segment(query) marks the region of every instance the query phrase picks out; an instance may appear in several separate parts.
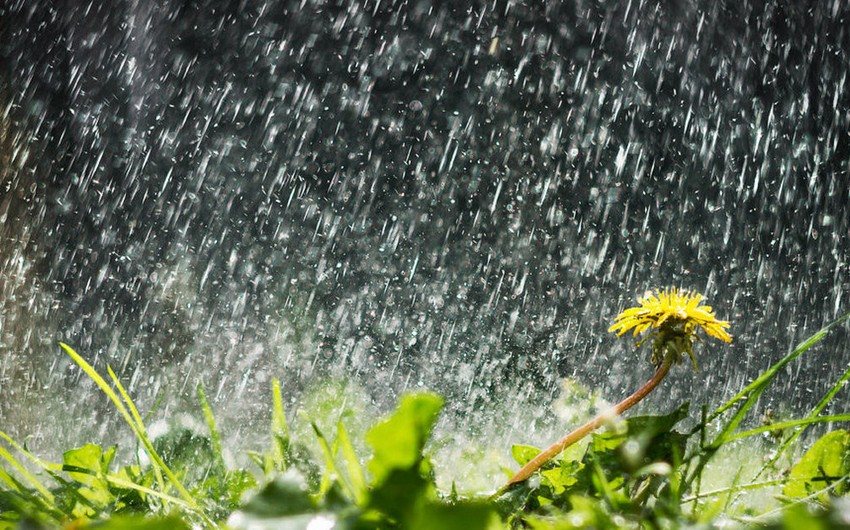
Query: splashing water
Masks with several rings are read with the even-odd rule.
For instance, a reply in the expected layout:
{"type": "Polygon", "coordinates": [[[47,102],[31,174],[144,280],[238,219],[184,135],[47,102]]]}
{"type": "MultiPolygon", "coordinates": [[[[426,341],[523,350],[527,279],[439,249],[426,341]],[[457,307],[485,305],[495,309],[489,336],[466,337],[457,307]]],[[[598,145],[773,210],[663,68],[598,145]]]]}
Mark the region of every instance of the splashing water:
{"type": "MultiPolygon", "coordinates": [[[[0,348],[0,414],[12,435],[35,434],[35,444],[72,425],[104,426],[87,386],[60,356],[57,340],[66,341],[98,363],[110,362],[142,404],[167,395],[161,414],[188,408],[196,381],[203,382],[224,419],[240,435],[258,430],[271,377],[280,377],[296,407],[308,382],[327,376],[352,378],[382,405],[406,389],[426,386],[446,394],[452,431],[472,438],[501,424],[508,437],[553,423],[545,410],[566,375],[618,396],[646,375],[636,374],[630,348],[606,332],[612,318],[634,295],[661,284],[698,289],[733,323],[736,342],[720,355],[704,354],[699,376],[681,370],[664,400],[685,397],[718,402],[787,351],[797,340],[848,307],[850,108],[846,86],[850,45],[847,10],[837,1],[807,9],[756,2],[670,5],[648,1],[549,3],[545,9],[502,0],[473,9],[423,2],[247,2],[124,2],[116,9],[93,3],[8,2],[0,10],[2,53],[0,88],[0,235],[0,348]],[[47,397],[62,404],[31,415],[21,403],[43,403],[47,397]],[[540,423],[525,425],[528,401],[539,407],[540,423]]],[[[846,330],[825,343],[820,359],[790,375],[781,400],[794,409],[847,363],[846,330]]]]}

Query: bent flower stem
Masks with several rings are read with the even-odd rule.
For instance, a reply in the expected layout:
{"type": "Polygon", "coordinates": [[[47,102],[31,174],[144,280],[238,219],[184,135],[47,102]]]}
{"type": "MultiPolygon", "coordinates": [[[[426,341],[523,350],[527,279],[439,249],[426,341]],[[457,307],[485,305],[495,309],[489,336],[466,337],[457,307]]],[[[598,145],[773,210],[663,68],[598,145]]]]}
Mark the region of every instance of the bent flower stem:
{"type": "Polygon", "coordinates": [[[718,320],[710,306],[699,305],[703,295],[671,288],[655,293],[649,292],[638,299],[639,306],[627,309],[618,314],[609,330],[621,336],[631,329],[635,337],[649,330],[649,334],[637,342],[637,348],[652,338],[651,363],[657,368],[654,376],[639,389],[616,405],[600,414],[544,450],[517,472],[494,496],[500,495],[516,484],[524,481],[554,457],[595,430],[608,420],[621,414],[639,402],[660,384],[673,364],[680,364],[684,353],[688,354],[696,370],[697,366],[693,350],[694,341],[701,341],[696,333],[701,328],[707,335],[729,343],[733,339],[726,330],[730,322],[718,320]]]}

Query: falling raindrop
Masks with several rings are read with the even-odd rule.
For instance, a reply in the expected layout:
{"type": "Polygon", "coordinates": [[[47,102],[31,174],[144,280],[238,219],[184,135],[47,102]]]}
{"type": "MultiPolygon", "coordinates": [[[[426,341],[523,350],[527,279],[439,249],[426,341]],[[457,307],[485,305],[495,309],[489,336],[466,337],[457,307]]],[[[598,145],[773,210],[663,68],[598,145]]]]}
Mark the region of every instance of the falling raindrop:
{"type": "MultiPolygon", "coordinates": [[[[606,333],[611,317],[636,295],[656,286],[674,285],[703,291],[733,324],[734,344],[701,360],[702,374],[677,373],[666,397],[720,401],[812,331],[850,307],[850,136],[848,10],[838,1],[809,6],[775,3],[552,2],[541,5],[502,0],[467,9],[451,3],[282,1],[77,3],[8,1],[0,9],[0,161],[0,291],[0,412],[6,432],[44,443],[52,429],[91,425],[104,408],[59,354],[58,339],[115,368],[145,407],[168,395],[168,414],[193,407],[193,386],[202,381],[227,422],[248,432],[266,412],[264,396],[271,377],[279,377],[292,399],[319,377],[352,377],[383,407],[409,388],[428,387],[444,393],[458,428],[518,430],[534,438],[554,419],[523,407],[551,401],[567,376],[616,396],[642,378],[631,351],[606,333]],[[20,404],[42,402],[63,403],[36,417],[20,404]]],[[[776,398],[803,409],[810,405],[797,389],[821,387],[849,362],[845,330],[826,342],[821,355],[795,372],[776,398]]]]}

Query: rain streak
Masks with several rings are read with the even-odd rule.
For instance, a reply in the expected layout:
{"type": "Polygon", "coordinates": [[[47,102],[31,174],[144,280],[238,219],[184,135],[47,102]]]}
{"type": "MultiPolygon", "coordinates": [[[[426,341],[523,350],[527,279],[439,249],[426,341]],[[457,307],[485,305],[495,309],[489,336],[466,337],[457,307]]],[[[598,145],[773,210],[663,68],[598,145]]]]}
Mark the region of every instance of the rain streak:
{"type": "MultiPolygon", "coordinates": [[[[850,308],[850,88],[850,9],[843,3],[599,1],[454,3],[421,1],[273,1],[55,2],[12,0],[0,6],[0,419],[11,436],[49,447],[56,433],[106,432],[113,424],[101,419],[108,405],[62,354],[57,341],[69,343],[99,367],[112,366],[144,409],[162,416],[195,409],[194,387],[202,382],[230,438],[265,433],[269,382],[277,376],[294,411],[313,381],[347,378],[383,411],[406,389],[429,388],[447,397],[444,421],[458,437],[496,435],[542,442],[557,421],[547,407],[568,377],[615,399],[651,373],[648,358],[607,331],[615,315],[648,289],[671,286],[701,291],[731,327],[732,345],[701,347],[700,373],[679,369],[647,405],[661,407],[672,399],[719,403],[821,326],[850,308]]],[[[776,407],[804,410],[850,361],[846,325],[764,399],[776,407]]]]}

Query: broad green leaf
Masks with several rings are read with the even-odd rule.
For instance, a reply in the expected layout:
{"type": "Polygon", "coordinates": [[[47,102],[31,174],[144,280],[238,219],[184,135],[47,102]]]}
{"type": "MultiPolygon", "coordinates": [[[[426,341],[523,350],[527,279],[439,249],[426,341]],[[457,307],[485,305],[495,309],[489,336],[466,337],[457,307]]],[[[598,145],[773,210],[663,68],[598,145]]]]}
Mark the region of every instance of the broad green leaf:
{"type": "Polygon", "coordinates": [[[231,508],[235,508],[241,500],[244,493],[252,489],[257,487],[257,481],[251,473],[243,469],[226,471],[226,492],[229,502],[231,508]]]}
{"type": "Polygon", "coordinates": [[[409,527],[413,530],[485,530],[502,528],[494,508],[490,505],[481,503],[461,502],[453,504],[431,502],[425,504],[418,510],[409,527]]]}
{"type": "MultiPolygon", "coordinates": [[[[850,431],[839,430],[828,433],[821,438],[806,452],[798,463],[791,469],[788,482],[783,491],[785,495],[798,498],[807,497],[826,488],[837,481],[844,479],[850,470],[850,431]]],[[[832,491],[833,494],[840,494],[848,490],[845,484],[832,491]]],[[[826,491],[819,496],[825,500],[828,496],[826,491]]]]}
{"type": "Polygon", "coordinates": [[[443,399],[431,392],[403,395],[395,412],[372,428],[366,435],[367,440],[374,450],[374,455],[368,464],[372,474],[374,487],[370,497],[369,508],[383,514],[404,528],[409,528],[418,509],[432,500],[434,487],[430,477],[430,461],[424,457],[423,451],[443,404],[443,399]]]}
{"type": "Polygon", "coordinates": [[[660,462],[673,466],[680,460],[686,449],[687,436],[672,429],[677,423],[687,416],[689,404],[685,403],[669,414],[654,416],[639,416],[625,420],[617,430],[593,434],[584,457],[576,468],[559,474],[551,471],[544,475],[543,485],[548,485],[554,495],[562,497],[558,502],[564,502],[564,495],[571,499],[575,495],[589,495],[603,497],[608,505],[625,509],[628,505],[637,508],[643,501],[633,498],[631,494],[649,486],[650,481],[662,480],[646,473],[647,467],[660,462]]]}
{"type": "Polygon", "coordinates": [[[392,469],[379,485],[371,491],[369,507],[382,513],[399,523],[400,527],[407,527],[420,506],[433,499],[433,485],[423,477],[421,472],[414,467],[404,469],[392,469]]]}
{"type": "Polygon", "coordinates": [[[577,461],[561,461],[560,465],[554,468],[541,471],[543,479],[543,483],[551,487],[554,494],[560,495],[577,483],[577,473],[584,467],[582,463],[577,461]]]}
{"type": "Polygon", "coordinates": [[[541,449],[533,446],[516,444],[511,447],[512,458],[521,466],[524,466],[541,452],[541,449]]]}
{"type": "Polygon", "coordinates": [[[660,415],[637,416],[626,420],[627,428],[628,432],[632,435],[637,434],[648,438],[657,434],[671,431],[676,424],[689,416],[689,402],[685,402],[676,409],[668,414],[660,415]]]}
{"type": "Polygon", "coordinates": [[[316,505],[308,493],[303,483],[296,475],[289,473],[272,481],[264,487],[241,508],[239,512],[256,517],[271,518],[313,513],[316,509],[316,505]]]}
{"type": "Polygon", "coordinates": [[[164,530],[188,530],[190,527],[186,522],[175,516],[171,516],[163,518],[154,518],[138,516],[132,517],[112,517],[107,520],[93,522],[75,527],[77,528],[88,530],[164,530]]]}
{"type": "Polygon", "coordinates": [[[368,465],[373,478],[373,484],[381,484],[395,470],[407,470],[418,466],[422,458],[422,452],[443,405],[443,401],[440,396],[430,393],[418,393],[403,396],[395,412],[369,430],[366,436],[367,442],[374,448],[374,454],[368,465]]]}
{"type": "MultiPolygon", "coordinates": [[[[532,516],[522,519],[526,526],[533,530],[574,530],[597,529],[615,530],[623,528],[622,524],[626,522],[622,517],[618,517],[618,524],[613,521],[610,513],[608,513],[602,502],[597,499],[578,495],[570,495],[569,500],[570,509],[568,517],[550,517],[532,516]]],[[[637,526],[628,526],[627,528],[637,528],[637,526]]]]}
{"type": "Polygon", "coordinates": [[[689,404],[686,402],[671,413],[664,415],[634,417],[625,420],[625,430],[594,433],[588,450],[595,454],[595,458],[609,475],[636,471],[644,466],[657,461],[671,462],[675,457],[684,454],[687,436],[673,431],[674,425],[688,416],[689,404]]]}
{"type": "Polygon", "coordinates": [[[110,448],[104,453],[101,447],[90,443],[79,448],[70,450],[64,453],[63,458],[63,468],[74,480],[87,485],[91,485],[108,472],[111,462],[114,457],[116,449],[114,446],[110,448]]]}
{"type": "Polygon", "coordinates": [[[88,444],[79,448],[67,451],[63,456],[63,470],[74,480],[86,486],[78,488],[78,492],[97,507],[105,507],[114,500],[114,496],[105,477],[108,473],[110,464],[115,454],[115,446],[104,452],[100,446],[93,444],[88,444]]]}
{"type": "Polygon", "coordinates": [[[834,530],[838,528],[845,528],[845,525],[838,526],[828,517],[828,513],[818,512],[813,512],[808,504],[797,504],[788,507],[784,512],[782,529],[827,530],[834,530]]]}
{"type": "Polygon", "coordinates": [[[220,476],[223,474],[223,463],[219,461],[212,444],[210,437],[196,433],[190,429],[181,426],[174,427],[154,439],[152,444],[164,463],[190,488],[196,483],[205,479],[212,474],[220,476]]]}
{"type": "Polygon", "coordinates": [[[204,505],[208,515],[217,520],[224,519],[240,505],[241,498],[244,492],[257,486],[256,479],[246,470],[238,470],[227,471],[222,474],[212,474],[205,480],[196,486],[193,491],[204,505]]]}

